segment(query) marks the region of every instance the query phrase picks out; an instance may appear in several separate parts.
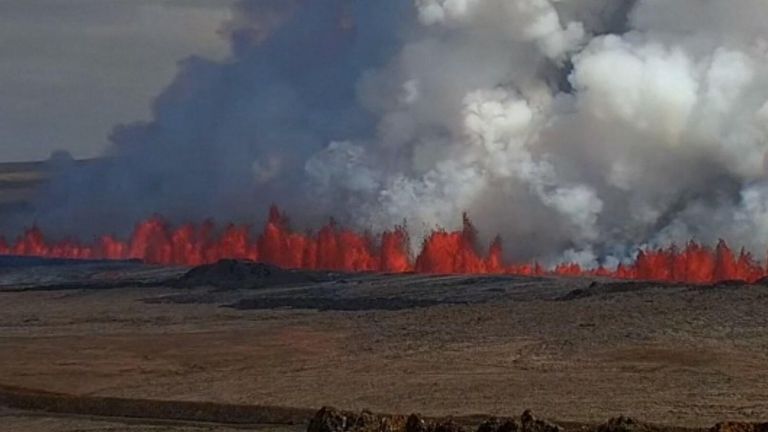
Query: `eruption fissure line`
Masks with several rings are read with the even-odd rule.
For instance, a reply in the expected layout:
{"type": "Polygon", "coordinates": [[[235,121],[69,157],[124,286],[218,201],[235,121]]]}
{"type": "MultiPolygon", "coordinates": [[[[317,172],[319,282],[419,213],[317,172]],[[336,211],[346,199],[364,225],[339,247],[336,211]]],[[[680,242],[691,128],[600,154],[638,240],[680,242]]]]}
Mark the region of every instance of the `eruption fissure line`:
{"type": "Polygon", "coordinates": [[[124,242],[111,235],[103,235],[91,244],[72,241],[49,243],[40,229],[30,228],[11,245],[0,237],[0,255],[10,255],[76,259],[105,259],[110,260],[137,259],[153,264],[192,266],[215,262],[221,259],[247,259],[295,269],[398,273],[413,272],[429,274],[487,274],[583,276],[598,276],[632,280],[651,280],[693,283],[710,283],[727,280],[739,280],[754,282],[766,276],[768,270],[756,262],[749,252],[743,251],[736,256],[723,240],[713,249],[691,242],[682,250],[674,246],[664,249],[639,252],[634,262],[609,270],[602,267],[587,270],[574,263],[565,263],[547,270],[535,262],[524,264],[504,264],[501,239],[497,237],[484,255],[477,252],[475,230],[466,215],[462,231],[434,230],[424,241],[420,251],[412,261],[409,249],[409,239],[405,227],[400,226],[376,236],[358,233],[338,226],[331,221],[315,234],[294,232],[289,229],[287,217],[274,206],[262,232],[254,242],[247,226],[230,225],[221,234],[215,235],[213,223],[207,222],[199,225],[187,224],[172,230],[160,217],[153,217],[138,224],[129,241],[124,242]]]}

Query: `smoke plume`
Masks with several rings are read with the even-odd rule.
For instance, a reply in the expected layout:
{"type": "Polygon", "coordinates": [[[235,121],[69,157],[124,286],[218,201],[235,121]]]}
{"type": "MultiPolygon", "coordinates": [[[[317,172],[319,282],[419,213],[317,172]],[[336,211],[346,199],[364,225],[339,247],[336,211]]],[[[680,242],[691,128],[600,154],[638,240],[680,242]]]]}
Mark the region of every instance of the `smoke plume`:
{"type": "Polygon", "coordinates": [[[539,258],[551,262],[566,259],[586,264],[626,260],[638,247],[696,240],[710,244],[720,238],[762,254],[768,244],[768,183],[765,179],[768,124],[768,6],[763,0],[712,1],[708,0],[252,0],[239,2],[221,33],[231,41],[232,57],[221,63],[193,57],[181,62],[176,80],[154,101],[154,121],[116,127],[108,160],[85,169],[64,171],[43,202],[38,223],[66,232],[128,229],[138,219],[156,211],[178,222],[205,218],[258,222],[273,201],[284,207],[298,225],[310,226],[331,217],[361,229],[385,229],[406,220],[414,242],[435,226],[455,228],[466,210],[486,241],[501,233],[509,259],[539,258]]]}

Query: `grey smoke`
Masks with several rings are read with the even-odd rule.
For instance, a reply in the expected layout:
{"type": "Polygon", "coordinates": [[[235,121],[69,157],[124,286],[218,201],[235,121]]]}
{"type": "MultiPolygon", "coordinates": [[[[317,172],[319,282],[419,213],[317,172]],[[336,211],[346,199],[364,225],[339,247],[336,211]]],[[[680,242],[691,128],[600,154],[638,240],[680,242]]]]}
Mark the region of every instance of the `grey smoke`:
{"type": "Polygon", "coordinates": [[[65,230],[125,229],[138,218],[157,211],[177,221],[215,216],[220,219],[259,221],[272,201],[284,206],[300,226],[311,225],[331,215],[358,228],[384,229],[407,219],[415,242],[435,226],[458,227],[461,213],[467,210],[486,239],[501,233],[509,258],[570,259],[589,264],[627,259],[637,247],[696,239],[708,243],[720,237],[761,254],[768,245],[768,183],[764,182],[768,127],[768,28],[764,18],[768,5],[760,0],[738,0],[726,3],[706,0],[519,0],[259,1],[238,2],[234,19],[223,29],[233,48],[233,57],[221,63],[194,57],[183,62],[175,82],[154,101],[154,121],[115,128],[110,161],[86,171],[64,173],[41,215],[41,222],[65,230]]]}

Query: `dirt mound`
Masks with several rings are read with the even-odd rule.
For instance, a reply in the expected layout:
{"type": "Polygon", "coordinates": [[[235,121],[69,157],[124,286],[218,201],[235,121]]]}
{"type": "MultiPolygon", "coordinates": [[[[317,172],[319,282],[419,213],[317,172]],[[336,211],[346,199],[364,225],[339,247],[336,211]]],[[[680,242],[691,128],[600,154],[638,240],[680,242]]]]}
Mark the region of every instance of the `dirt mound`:
{"type": "Polygon", "coordinates": [[[332,279],[325,273],[290,270],[267,264],[249,261],[233,260],[221,260],[216,263],[195,267],[182,276],[178,281],[178,285],[183,287],[212,286],[223,288],[263,288],[277,286],[306,284],[327,281],[332,279]]]}

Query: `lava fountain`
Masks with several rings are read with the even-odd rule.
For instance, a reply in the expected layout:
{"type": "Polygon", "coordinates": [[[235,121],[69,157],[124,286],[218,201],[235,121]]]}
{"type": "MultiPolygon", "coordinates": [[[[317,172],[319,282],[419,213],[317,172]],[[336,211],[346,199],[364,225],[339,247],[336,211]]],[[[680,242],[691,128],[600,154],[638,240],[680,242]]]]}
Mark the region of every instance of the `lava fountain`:
{"type": "Polygon", "coordinates": [[[112,235],[104,235],[89,243],[72,240],[49,242],[38,227],[29,228],[13,244],[0,237],[0,255],[32,256],[49,258],[122,260],[135,259],[151,264],[193,266],[215,262],[221,259],[244,259],[268,263],[287,268],[352,272],[416,273],[433,274],[502,274],[519,275],[598,276],[634,280],[649,280],[705,284],[727,280],[754,282],[766,276],[768,270],[744,250],[736,255],[723,240],[713,249],[691,241],[682,249],[674,245],[663,249],[639,251],[633,263],[620,265],[615,269],[583,269],[576,263],[564,263],[547,270],[536,262],[522,263],[504,263],[502,241],[498,236],[485,253],[478,253],[475,229],[466,214],[461,231],[435,230],[424,239],[421,249],[414,257],[409,250],[409,238],[405,227],[399,226],[376,235],[349,230],[331,221],[316,232],[295,232],[290,229],[287,216],[276,207],[272,207],[267,222],[258,236],[253,237],[248,226],[230,225],[217,232],[213,223],[187,224],[174,228],[161,218],[156,216],[138,223],[129,240],[123,241],[112,235]]]}

